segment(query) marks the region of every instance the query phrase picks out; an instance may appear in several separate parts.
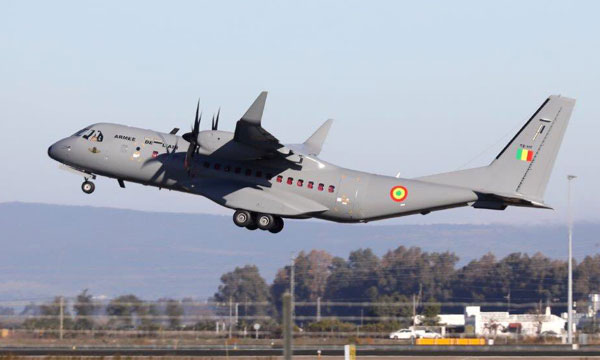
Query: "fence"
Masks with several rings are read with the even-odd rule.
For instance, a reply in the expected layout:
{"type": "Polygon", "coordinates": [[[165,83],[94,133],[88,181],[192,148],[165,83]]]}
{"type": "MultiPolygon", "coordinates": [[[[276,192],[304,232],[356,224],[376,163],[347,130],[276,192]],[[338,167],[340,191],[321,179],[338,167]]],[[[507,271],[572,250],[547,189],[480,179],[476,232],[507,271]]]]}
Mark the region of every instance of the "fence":
{"type": "MultiPolygon", "coordinates": [[[[4,339],[36,340],[63,339],[85,339],[97,341],[106,340],[199,341],[220,341],[224,339],[269,340],[282,338],[281,317],[275,305],[269,302],[221,302],[182,300],[137,301],[126,301],[102,299],[80,302],[75,298],[58,297],[50,301],[40,302],[0,302],[0,336],[4,339]]],[[[447,337],[460,337],[466,334],[490,337],[501,337],[511,341],[534,337],[550,342],[562,340],[562,331],[543,331],[543,324],[551,321],[560,322],[562,318],[555,315],[547,316],[541,302],[513,304],[509,305],[505,302],[484,302],[475,304],[463,302],[370,302],[324,301],[318,300],[313,302],[299,301],[294,303],[293,322],[295,326],[294,337],[302,339],[346,339],[350,337],[375,342],[390,341],[390,333],[403,327],[413,326],[430,329],[447,337]],[[460,313],[454,313],[456,323],[449,323],[444,314],[423,314],[428,309],[463,309],[460,313]],[[464,308],[472,306],[503,311],[481,312],[478,325],[476,317],[464,315],[464,308]],[[511,319],[519,319],[521,326],[511,328],[511,319]],[[511,312],[520,312],[521,316],[505,314],[510,305],[511,312]],[[462,314],[464,323],[459,322],[462,314]],[[520,332],[527,329],[527,335],[520,332]]],[[[594,317],[580,316],[581,332],[596,333],[598,329],[594,317]]],[[[565,307],[564,303],[553,303],[558,307],[565,307]]],[[[590,335],[591,342],[596,338],[590,335]]]]}

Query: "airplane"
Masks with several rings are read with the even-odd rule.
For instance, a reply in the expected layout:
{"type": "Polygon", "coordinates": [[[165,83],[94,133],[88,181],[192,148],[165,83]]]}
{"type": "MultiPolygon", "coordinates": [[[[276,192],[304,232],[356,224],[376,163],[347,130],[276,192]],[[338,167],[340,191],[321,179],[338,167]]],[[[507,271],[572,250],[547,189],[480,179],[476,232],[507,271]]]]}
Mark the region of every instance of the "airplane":
{"type": "Polygon", "coordinates": [[[237,123],[234,132],[218,130],[220,111],[213,117],[211,129],[200,131],[201,118],[199,100],[191,132],[178,136],[178,127],[168,133],[109,123],[93,124],[51,145],[48,150],[49,157],[61,163],[61,167],[83,177],[82,190],[88,194],[94,193],[96,175],[116,179],[122,188],[129,182],[200,195],[234,211],[233,218],[235,225],[252,230],[260,229],[276,234],[283,229],[285,219],[315,218],[344,223],[360,223],[467,206],[479,209],[503,210],[508,206],[552,209],[542,199],[564,134],[575,103],[574,99],[555,95],[548,97],[490,164],[486,166],[408,179],[374,174],[340,167],[321,159],[319,155],[332,123],[329,119],[301,144],[284,145],[274,136],[262,127],[262,117],[268,92],[262,92],[237,123]]]}

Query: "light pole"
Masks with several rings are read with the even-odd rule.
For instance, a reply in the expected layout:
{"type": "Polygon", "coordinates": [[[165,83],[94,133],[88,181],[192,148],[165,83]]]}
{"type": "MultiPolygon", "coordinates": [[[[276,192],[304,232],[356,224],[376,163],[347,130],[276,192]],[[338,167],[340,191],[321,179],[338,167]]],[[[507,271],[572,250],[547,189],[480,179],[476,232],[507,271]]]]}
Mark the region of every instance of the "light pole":
{"type": "Polygon", "coordinates": [[[573,307],[572,288],[572,281],[573,283],[572,274],[572,236],[573,220],[571,206],[571,181],[577,177],[573,175],[567,175],[568,185],[568,252],[568,313],[567,311],[568,319],[568,343],[573,345],[573,316],[572,311],[573,307]]]}

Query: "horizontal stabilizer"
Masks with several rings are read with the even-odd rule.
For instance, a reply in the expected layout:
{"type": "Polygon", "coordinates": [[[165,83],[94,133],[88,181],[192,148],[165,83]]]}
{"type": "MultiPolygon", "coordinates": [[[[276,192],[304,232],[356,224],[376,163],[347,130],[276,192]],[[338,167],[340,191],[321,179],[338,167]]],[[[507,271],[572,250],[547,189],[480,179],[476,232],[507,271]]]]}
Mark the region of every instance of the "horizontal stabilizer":
{"type": "Polygon", "coordinates": [[[303,145],[305,146],[308,151],[310,155],[318,155],[321,151],[323,145],[333,121],[332,119],[329,119],[321,125],[313,134],[313,135],[306,140],[303,145]]]}
{"type": "Polygon", "coordinates": [[[325,140],[328,134],[330,128],[333,122],[333,119],[329,119],[321,125],[303,144],[297,144],[285,145],[296,153],[303,155],[318,156],[320,153],[325,140]]]}

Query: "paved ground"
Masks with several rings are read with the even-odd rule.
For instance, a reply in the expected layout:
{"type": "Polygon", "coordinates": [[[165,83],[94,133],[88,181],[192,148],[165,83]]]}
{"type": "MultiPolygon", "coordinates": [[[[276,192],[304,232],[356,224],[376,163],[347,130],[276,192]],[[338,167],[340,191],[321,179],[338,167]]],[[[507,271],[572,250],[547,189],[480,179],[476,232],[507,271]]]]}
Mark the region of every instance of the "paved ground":
{"type": "MultiPolygon", "coordinates": [[[[220,357],[224,357],[229,360],[236,359],[255,360],[268,360],[282,359],[282,349],[249,347],[236,349],[222,347],[186,347],[182,348],[166,347],[18,347],[0,346],[0,356],[10,356],[14,358],[24,358],[52,356],[67,359],[74,357],[113,357],[120,356],[140,358],[148,357],[165,359],[174,358],[206,359],[220,357]]],[[[600,358],[600,347],[583,347],[577,352],[565,346],[535,346],[526,346],[423,346],[408,346],[386,347],[377,346],[361,347],[357,348],[357,359],[377,360],[386,358],[417,359],[433,358],[454,360],[459,359],[501,359],[505,358],[516,359],[525,358],[548,359],[561,359],[565,358],[578,359],[600,358]]],[[[339,345],[320,348],[322,356],[318,357],[318,348],[307,347],[294,349],[294,358],[300,360],[317,359],[326,360],[343,360],[343,349],[339,345]]]]}

